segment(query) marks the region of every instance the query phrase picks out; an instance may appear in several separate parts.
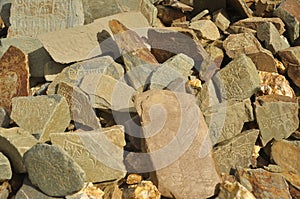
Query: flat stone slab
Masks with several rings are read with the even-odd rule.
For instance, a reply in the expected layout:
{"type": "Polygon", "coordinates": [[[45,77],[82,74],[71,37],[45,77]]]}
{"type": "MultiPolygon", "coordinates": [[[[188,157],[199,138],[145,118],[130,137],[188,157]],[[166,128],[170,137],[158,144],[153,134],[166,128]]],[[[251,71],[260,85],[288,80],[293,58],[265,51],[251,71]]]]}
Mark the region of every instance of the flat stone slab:
{"type": "Polygon", "coordinates": [[[45,144],[37,144],[25,153],[23,158],[29,178],[32,184],[38,187],[41,191],[50,196],[64,196],[72,194],[82,189],[85,181],[85,174],[81,167],[75,162],[69,154],[62,149],[58,147],[45,144]]]}
{"type": "Polygon", "coordinates": [[[50,133],[55,132],[64,132],[68,126],[70,122],[70,115],[69,108],[68,104],[66,100],[63,96],[55,94],[55,95],[32,96],[28,97],[19,97],[13,98],[12,103],[12,110],[11,117],[19,126],[33,134],[37,136],[40,142],[44,142],[49,141],[49,137],[50,133]]]}
{"type": "Polygon", "coordinates": [[[5,181],[10,180],[12,177],[12,171],[10,163],[8,159],[4,154],[0,152],[0,183],[1,183],[5,181]]]}
{"type": "Polygon", "coordinates": [[[217,26],[210,20],[199,20],[197,21],[191,22],[189,28],[190,28],[197,31],[195,32],[199,32],[197,36],[203,39],[212,40],[212,41],[216,40],[220,38],[220,33],[217,26]]]}
{"type": "Polygon", "coordinates": [[[83,6],[81,0],[75,0],[71,1],[65,0],[59,0],[54,2],[49,0],[35,0],[23,1],[13,0],[11,8],[11,12],[10,20],[11,26],[8,32],[8,37],[21,36],[28,36],[35,37],[40,34],[52,31],[54,31],[81,25],[83,25],[84,19],[83,6]]]}

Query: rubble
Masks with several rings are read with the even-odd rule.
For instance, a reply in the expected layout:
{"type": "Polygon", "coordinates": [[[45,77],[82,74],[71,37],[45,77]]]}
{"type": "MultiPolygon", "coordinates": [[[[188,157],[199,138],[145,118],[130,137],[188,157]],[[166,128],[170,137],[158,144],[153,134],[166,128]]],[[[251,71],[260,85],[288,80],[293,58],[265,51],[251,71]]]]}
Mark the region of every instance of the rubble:
{"type": "Polygon", "coordinates": [[[0,152],[0,181],[1,183],[7,180],[10,180],[12,177],[12,171],[11,166],[9,161],[5,155],[2,155],[4,154],[0,152]]]}

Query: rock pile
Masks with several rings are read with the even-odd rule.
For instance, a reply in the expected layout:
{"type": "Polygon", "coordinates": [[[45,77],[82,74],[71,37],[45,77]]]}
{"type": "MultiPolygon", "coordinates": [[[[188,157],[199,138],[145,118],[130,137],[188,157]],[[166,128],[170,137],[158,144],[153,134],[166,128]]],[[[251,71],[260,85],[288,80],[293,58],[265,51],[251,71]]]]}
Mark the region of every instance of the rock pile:
{"type": "Polygon", "coordinates": [[[121,0],[114,1],[80,0],[32,0],[28,1],[10,0],[0,0],[0,34],[1,38],[0,55],[0,199],[56,198],[75,199],[203,199],[207,198],[228,199],[300,199],[300,127],[299,123],[300,113],[300,2],[296,0],[121,0]]]}

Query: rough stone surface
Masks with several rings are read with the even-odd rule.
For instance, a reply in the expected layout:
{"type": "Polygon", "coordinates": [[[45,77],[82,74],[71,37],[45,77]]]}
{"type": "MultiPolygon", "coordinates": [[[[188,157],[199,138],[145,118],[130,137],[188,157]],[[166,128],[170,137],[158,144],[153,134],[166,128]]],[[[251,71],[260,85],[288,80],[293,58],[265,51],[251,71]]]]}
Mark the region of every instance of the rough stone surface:
{"type": "Polygon", "coordinates": [[[273,12],[278,5],[283,1],[280,0],[258,0],[256,3],[255,8],[255,12],[254,12],[256,16],[272,16],[273,12]]]}
{"type": "Polygon", "coordinates": [[[151,26],[156,26],[158,25],[157,20],[158,11],[156,7],[148,0],[141,0],[141,4],[140,9],[141,12],[145,17],[148,21],[151,26]]]}
{"type": "Polygon", "coordinates": [[[216,162],[217,168],[219,174],[224,173],[229,174],[231,170],[231,169],[235,169],[239,167],[246,168],[244,167],[249,167],[251,163],[251,157],[253,152],[254,146],[258,136],[259,132],[258,130],[248,130],[250,131],[243,132],[239,135],[226,142],[222,143],[215,148],[213,154],[213,156],[216,162]]]}
{"type": "Polygon", "coordinates": [[[229,2],[227,2],[227,4],[232,6],[240,15],[244,17],[248,17],[251,18],[253,13],[253,11],[247,6],[249,5],[247,5],[245,0],[229,0],[229,2]]]}
{"type": "Polygon", "coordinates": [[[50,133],[55,132],[64,132],[69,124],[70,120],[70,114],[68,104],[65,98],[59,95],[47,95],[42,96],[18,97],[12,99],[12,108],[11,118],[22,128],[37,136],[40,142],[44,142],[49,141],[49,137],[50,133]]]}
{"type": "Polygon", "coordinates": [[[185,22],[186,20],[186,16],[179,10],[173,9],[169,7],[161,5],[159,5],[155,7],[157,7],[158,13],[157,15],[160,20],[165,24],[169,26],[174,22],[185,22]]]}
{"type": "Polygon", "coordinates": [[[132,185],[128,188],[123,190],[123,195],[122,193],[123,198],[131,199],[140,198],[145,198],[145,194],[146,195],[148,199],[160,199],[161,197],[161,195],[156,186],[150,181],[142,181],[141,183],[134,185],[132,185]]]}
{"type": "Polygon", "coordinates": [[[297,163],[300,157],[300,146],[296,146],[292,143],[287,141],[281,140],[283,141],[275,141],[272,146],[271,149],[271,156],[275,163],[280,166],[283,170],[292,172],[298,175],[300,175],[300,167],[297,163]]]}
{"type": "Polygon", "coordinates": [[[124,128],[121,126],[116,126],[110,129],[103,129],[103,131],[93,131],[74,133],[55,133],[51,134],[51,141],[53,144],[62,148],[79,164],[86,174],[86,181],[91,182],[101,182],[110,181],[123,178],[126,174],[126,170],[123,161],[123,148],[125,145],[125,139],[124,128]],[[94,146],[97,149],[93,149],[94,146]],[[97,150],[97,153],[94,151],[97,150]]]}
{"type": "Polygon", "coordinates": [[[4,183],[0,185],[0,199],[8,199],[9,193],[10,193],[9,188],[10,190],[10,184],[8,182],[4,182],[4,183]]]}
{"type": "Polygon", "coordinates": [[[5,182],[3,181],[10,180],[12,177],[12,171],[10,163],[8,159],[4,154],[0,152],[0,182],[5,182]]]}
{"type": "Polygon", "coordinates": [[[261,96],[256,99],[255,106],[255,110],[257,122],[259,127],[262,138],[264,144],[268,143],[272,138],[278,139],[287,138],[297,129],[299,125],[298,110],[298,105],[297,101],[285,96],[275,95],[268,95],[264,96],[261,96]]]}
{"type": "Polygon", "coordinates": [[[85,178],[85,174],[81,167],[63,150],[58,147],[45,144],[39,144],[34,146],[23,155],[24,163],[28,172],[28,176],[32,184],[38,187],[41,191],[50,196],[65,196],[76,192],[82,189],[84,184],[85,178]]]}
{"type": "Polygon", "coordinates": [[[240,183],[236,182],[232,183],[228,181],[223,182],[225,183],[221,183],[220,187],[220,191],[217,198],[215,199],[252,199],[256,199],[252,193],[250,192],[243,186],[240,183]]]}
{"type": "Polygon", "coordinates": [[[211,60],[215,63],[217,68],[219,69],[220,68],[224,57],[224,53],[222,49],[212,44],[210,44],[206,46],[205,49],[209,55],[211,60]]]}
{"type": "Polygon", "coordinates": [[[249,57],[250,57],[253,62],[258,70],[261,71],[273,72],[277,72],[277,65],[276,61],[273,56],[271,52],[270,51],[265,49],[260,49],[262,50],[256,53],[246,55],[249,57]]]}
{"type": "Polygon", "coordinates": [[[6,129],[0,128],[0,151],[10,160],[13,171],[17,173],[24,173],[26,172],[25,167],[22,161],[23,154],[28,150],[34,145],[37,143],[37,140],[28,132],[20,128],[14,127],[16,128],[6,129]]]}
{"type": "Polygon", "coordinates": [[[26,54],[18,48],[11,46],[3,55],[0,60],[0,79],[1,83],[0,88],[0,106],[4,107],[10,114],[11,111],[11,101],[13,97],[20,96],[25,96],[29,95],[29,73],[28,58],[26,54]]]}
{"type": "Polygon", "coordinates": [[[211,144],[207,136],[208,130],[201,112],[197,106],[193,95],[179,93],[175,93],[170,91],[152,90],[136,96],[134,101],[138,112],[141,118],[144,136],[146,136],[145,143],[145,148],[146,152],[150,153],[150,160],[148,167],[152,165],[155,172],[151,173],[151,178],[156,184],[162,195],[166,197],[183,198],[198,198],[199,196],[206,198],[213,195],[215,186],[220,180],[216,172],[213,160],[210,151],[211,144]],[[156,154],[158,150],[162,150],[164,154],[156,154]]]}
{"type": "Polygon", "coordinates": [[[2,107],[0,107],[0,127],[4,127],[5,128],[9,126],[10,119],[8,114],[6,110],[2,107]]]}
{"type": "Polygon", "coordinates": [[[181,0],[180,2],[184,3],[193,7],[194,9],[194,13],[198,13],[204,10],[204,9],[208,9],[211,13],[222,8],[225,8],[226,6],[226,1],[224,0],[214,0],[207,2],[209,1],[203,0],[181,0]]]}
{"type": "Polygon", "coordinates": [[[11,14],[10,19],[11,27],[9,28],[8,37],[19,36],[28,36],[35,37],[40,34],[52,31],[59,30],[66,28],[70,28],[76,26],[83,25],[84,19],[82,1],[78,0],[71,1],[65,0],[60,0],[53,2],[49,0],[37,0],[23,1],[13,0],[11,8],[11,14]]]}
{"type": "Polygon", "coordinates": [[[52,82],[56,77],[66,66],[66,65],[55,63],[57,62],[51,61],[47,63],[46,62],[43,73],[44,75],[44,77],[47,82],[52,82]]]}
{"type": "Polygon", "coordinates": [[[236,174],[239,179],[241,184],[250,191],[251,191],[254,196],[258,199],[274,198],[291,199],[287,182],[284,179],[280,174],[273,173],[266,171],[262,169],[238,169],[237,174],[236,174]]]}
{"type": "Polygon", "coordinates": [[[197,31],[198,33],[198,37],[201,38],[214,41],[220,38],[220,34],[218,29],[216,25],[210,20],[197,20],[199,21],[191,22],[189,28],[190,28],[197,31]]]}
{"type": "Polygon", "coordinates": [[[223,10],[215,11],[217,12],[213,13],[213,20],[217,27],[224,32],[230,25],[230,21],[228,15],[225,10],[221,9],[223,10]]]}
{"type": "Polygon", "coordinates": [[[64,198],[69,199],[75,199],[90,198],[103,199],[103,195],[105,194],[102,190],[92,183],[85,183],[84,188],[80,191],[72,195],[67,196],[64,198]]]}

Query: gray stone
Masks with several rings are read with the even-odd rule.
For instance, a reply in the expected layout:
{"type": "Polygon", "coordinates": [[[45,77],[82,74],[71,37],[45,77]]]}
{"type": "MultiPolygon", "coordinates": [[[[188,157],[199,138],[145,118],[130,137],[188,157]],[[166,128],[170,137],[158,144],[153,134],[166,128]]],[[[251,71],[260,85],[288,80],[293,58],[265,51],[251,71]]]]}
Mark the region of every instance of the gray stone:
{"type": "Polygon", "coordinates": [[[81,167],[75,162],[69,154],[62,149],[58,147],[45,144],[37,144],[25,153],[23,158],[29,178],[32,184],[38,187],[41,191],[50,196],[58,197],[72,194],[82,189],[85,181],[85,174],[81,167]]]}
{"type": "Polygon", "coordinates": [[[190,28],[197,31],[198,33],[198,37],[202,39],[210,40],[214,41],[220,38],[220,34],[218,29],[216,25],[210,20],[199,20],[197,21],[191,22],[189,28],[190,28]]]}
{"type": "Polygon", "coordinates": [[[12,177],[12,171],[10,163],[8,159],[4,154],[0,152],[0,182],[5,182],[3,181],[10,180],[12,177]]]}
{"type": "Polygon", "coordinates": [[[255,13],[254,11],[255,16],[272,16],[273,12],[278,5],[283,1],[281,0],[258,0],[255,4],[255,13]]]}
{"type": "Polygon", "coordinates": [[[287,138],[299,127],[298,108],[298,104],[296,100],[286,96],[274,95],[267,95],[258,97],[255,103],[255,110],[257,122],[259,127],[263,143],[263,144],[267,144],[270,140],[274,138],[274,139],[279,140],[283,138],[287,138]]]}
{"type": "Polygon", "coordinates": [[[192,74],[192,69],[194,65],[194,63],[193,59],[189,57],[184,54],[178,54],[171,58],[165,62],[153,72],[151,77],[150,84],[150,89],[163,89],[167,87],[171,82],[178,78],[180,78],[187,81],[189,76],[192,74]]]}
{"type": "Polygon", "coordinates": [[[12,0],[1,0],[0,2],[0,6],[1,10],[0,15],[6,27],[9,27],[11,25],[9,21],[10,16],[10,12],[12,0]]]}
{"type": "Polygon", "coordinates": [[[259,134],[259,130],[251,130],[240,133],[237,137],[232,138],[232,139],[219,144],[214,150],[213,155],[214,158],[217,166],[217,170],[219,174],[223,173],[230,174],[232,168],[233,169],[237,169],[235,168],[240,167],[244,168],[249,167],[251,163],[251,159],[254,148],[254,146],[259,134]]]}
{"type": "Polygon", "coordinates": [[[230,100],[211,107],[203,110],[203,114],[208,127],[209,127],[209,133],[213,144],[215,144],[234,137],[240,134],[242,130],[243,126],[245,122],[249,122],[254,120],[254,117],[250,99],[247,99],[242,101],[238,101],[230,100]]]}
{"type": "MultiPolygon", "coordinates": [[[[218,95],[218,88],[216,88],[212,80],[209,81],[202,85],[202,89],[196,95],[197,100],[197,104],[199,105],[201,111],[203,112],[210,107],[216,106],[220,104],[221,103],[219,98],[218,95]]],[[[219,78],[219,77],[218,73],[215,77],[215,78],[219,78]]]]}
{"type": "Polygon", "coordinates": [[[110,109],[116,111],[132,111],[133,105],[131,98],[135,91],[134,89],[121,81],[118,81],[110,76],[97,74],[89,74],[84,77],[79,87],[86,93],[89,95],[92,105],[95,108],[106,109],[110,109]]]}
{"type": "Polygon", "coordinates": [[[46,63],[44,67],[44,76],[46,81],[51,82],[55,79],[58,74],[62,72],[61,71],[66,67],[66,65],[55,63],[57,62],[51,61],[47,63],[46,63]]]}
{"type": "Polygon", "coordinates": [[[0,107],[0,127],[4,127],[5,128],[9,126],[10,119],[8,114],[6,110],[2,107],[0,107]]]}
{"type": "Polygon", "coordinates": [[[148,153],[149,157],[136,156],[135,160],[142,163],[139,172],[152,171],[150,177],[156,184],[162,195],[166,197],[182,199],[185,198],[199,198],[199,196],[206,198],[212,196],[216,185],[220,179],[216,172],[214,162],[211,155],[211,145],[208,136],[208,130],[201,112],[195,102],[194,95],[163,90],[151,90],[135,96],[135,105],[142,122],[143,135],[145,138],[145,145],[143,151],[148,153]],[[144,162],[147,167],[142,167],[144,162]]]}
{"type": "Polygon", "coordinates": [[[68,104],[65,98],[59,95],[45,95],[41,96],[17,97],[12,99],[12,109],[11,118],[22,128],[37,136],[40,142],[44,142],[49,141],[49,137],[50,133],[55,132],[64,132],[68,126],[70,122],[70,114],[68,104]]]}
{"type": "Polygon", "coordinates": [[[23,154],[28,150],[34,145],[37,143],[37,140],[28,132],[20,128],[14,127],[16,128],[6,129],[0,128],[0,151],[11,161],[11,165],[14,172],[19,173],[25,173],[26,171],[25,167],[22,161],[23,154]]]}
{"type": "Polygon", "coordinates": [[[91,105],[88,97],[82,90],[77,87],[64,82],[60,82],[57,93],[63,96],[64,96],[68,103],[71,115],[71,118],[75,123],[76,128],[88,131],[89,130],[94,130],[101,129],[100,121],[98,119],[91,105]]]}
{"type": "Polygon", "coordinates": [[[123,178],[126,174],[126,170],[125,166],[123,162],[123,148],[125,145],[125,137],[124,128],[121,126],[115,126],[109,129],[104,129],[101,131],[93,131],[74,133],[55,133],[51,134],[51,141],[53,144],[62,148],[79,164],[86,174],[86,181],[91,182],[101,182],[110,181],[123,178]]]}
{"type": "Polygon", "coordinates": [[[148,21],[151,26],[158,26],[157,19],[158,10],[157,9],[149,0],[141,0],[141,12],[145,17],[148,21]]]}
{"type": "Polygon", "coordinates": [[[215,63],[217,68],[220,69],[221,67],[222,62],[224,57],[224,53],[222,49],[213,44],[208,44],[205,48],[205,49],[209,55],[211,60],[215,63]]]}

